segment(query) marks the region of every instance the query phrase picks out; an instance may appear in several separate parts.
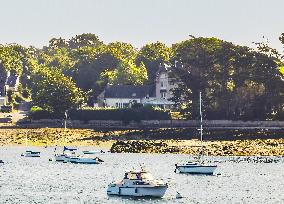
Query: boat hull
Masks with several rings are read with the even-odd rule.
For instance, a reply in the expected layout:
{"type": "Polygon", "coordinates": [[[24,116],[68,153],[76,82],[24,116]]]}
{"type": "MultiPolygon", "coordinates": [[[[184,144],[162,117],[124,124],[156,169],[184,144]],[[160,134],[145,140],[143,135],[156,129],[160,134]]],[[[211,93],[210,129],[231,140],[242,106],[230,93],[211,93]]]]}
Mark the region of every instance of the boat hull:
{"type": "Polygon", "coordinates": [[[100,154],[102,152],[98,151],[83,151],[83,154],[100,154]]]}
{"type": "Polygon", "coordinates": [[[56,162],[68,162],[69,157],[65,155],[55,155],[54,158],[56,162]]]}
{"type": "Polygon", "coordinates": [[[196,174],[200,174],[213,175],[214,171],[216,170],[217,166],[211,166],[195,165],[190,166],[184,165],[177,165],[176,167],[176,171],[178,171],[180,173],[196,174]]]}
{"type": "Polygon", "coordinates": [[[28,157],[40,157],[40,152],[35,152],[29,151],[27,152],[26,152],[22,154],[21,155],[21,156],[28,157]]]}
{"type": "Polygon", "coordinates": [[[101,163],[96,159],[88,158],[71,158],[73,157],[69,158],[68,162],[78,164],[97,164],[101,163]]]}
{"type": "Polygon", "coordinates": [[[123,187],[113,186],[109,186],[107,190],[107,194],[110,195],[124,196],[139,197],[155,197],[159,198],[163,197],[167,189],[167,186],[146,187],[123,187]]]}

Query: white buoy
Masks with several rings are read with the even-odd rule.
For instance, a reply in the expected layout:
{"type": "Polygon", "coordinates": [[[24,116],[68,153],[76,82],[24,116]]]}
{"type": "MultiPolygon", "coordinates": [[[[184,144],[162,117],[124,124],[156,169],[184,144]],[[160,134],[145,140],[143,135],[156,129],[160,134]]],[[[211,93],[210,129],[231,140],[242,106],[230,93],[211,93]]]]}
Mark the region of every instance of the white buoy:
{"type": "Polygon", "coordinates": [[[176,198],[176,199],[180,199],[183,198],[182,195],[178,192],[177,191],[176,198]]]}

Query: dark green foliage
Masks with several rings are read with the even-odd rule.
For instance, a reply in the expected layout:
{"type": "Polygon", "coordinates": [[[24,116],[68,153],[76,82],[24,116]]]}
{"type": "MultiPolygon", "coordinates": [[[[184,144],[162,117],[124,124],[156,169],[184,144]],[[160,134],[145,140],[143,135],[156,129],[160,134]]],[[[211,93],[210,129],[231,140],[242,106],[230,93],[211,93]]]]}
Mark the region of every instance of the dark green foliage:
{"type": "Polygon", "coordinates": [[[31,95],[31,91],[30,90],[26,88],[27,89],[23,89],[22,92],[22,96],[25,98],[29,98],[31,95]]]}
{"type": "MultiPolygon", "coordinates": [[[[169,120],[170,118],[170,113],[166,111],[155,110],[142,108],[139,108],[135,109],[108,109],[86,110],[72,110],[68,112],[70,119],[75,120],[87,121],[94,120],[116,120],[123,121],[127,123],[131,121],[136,121],[138,122],[142,120],[169,120]]],[[[43,119],[62,118],[63,120],[64,115],[63,113],[53,112],[48,111],[44,110],[34,110],[36,111],[31,111],[30,117],[33,119],[43,119]]]]}
{"type": "Polygon", "coordinates": [[[156,75],[157,72],[161,63],[168,63],[170,59],[172,52],[171,54],[171,49],[169,48],[164,44],[160,42],[158,42],[154,43],[148,44],[142,47],[139,52],[136,59],[136,63],[140,64],[142,61],[147,69],[148,79],[147,83],[149,83],[150,84],[154,82],[156,75]]]}
{"type": "Polygon", "coordinates": [[[1,112],[5,113],[9,113],[12,112],[12,108],[13,110],[12,106],[8,105],[6,106],[1,106],[1,112]]]}
{"type": "Polygon", "coordinates": [[[17,94],[15,96],[15,102],[20,103],[24,101],[23,97],[21,95],[17,94]]]}
{"type": "Polygon", "coordinates": [[[63,113],[47,111],[48,110],[34,110],[36,111],[31,111],[29,114],[29,118],[34,120],[47,119],[64,119],[64,115],[63,113]]]}
{"type": "Polygon", "coordinates": [[[135,109],[108,109],[86,110],[73,110],[69,112],[70,119],[87,121],[92,120],[121,120],[126,122],[135,121],[140,122],[138,121],[145,120],[166,120],[170,119],[170,113],[166,111],[161,111],[142,108],[139,108],[135,109]]]}
{"type": "Polygon", "coordinates": [[[283,96],[284,84],[281,78],[275,58],[266,54],[254,51],[247,47],[237,46],[231,43],[214,38],[195,38],[179,43],[173,46],[174,55],[172,62],[177,65],[173,71],[183,82],[178,89],[174,91],[175,95],[173,100],[181,104],[186,106],[185,112],[188,113],[188,117],[194,119],[198,119],[199,115],[199,92],[203,93],[203,105],[204,115],[206,119],[221,119],[244,120],[258,120],[275,119],[275,116],[283,111],[283,106],[284,100],[283,96]]]}
{"type": "Polygon", "coordinates": [[[58,70],[53,70],[47,67],[39,66],[37,70],[34,71],[33,80],[32,95],[33,101],[33,105],[39,106],[51,112],[63,113],[67,110],[73,108],[78,108],[82,104],[84,99],[82,93],[80,89],[76,87],[75,83],[69,78],[65,76],[58,70]]]}
{"type": "MultiPolygon", "coordinates": [[[[0,68],[3,84],[5,80],[5,75],[9,71],[20,76],[20,91],[25,98],[31,97],[33,103],[42,106],[47,110],[64,112],[65,109],[79,107],[82,102],[82,95],[86,97],[88,105],[92,105],[96,98],[103,90],[107,84],[126,84],[139,85],[147,83],[152,84],[155,78],[160,63],[172,64],[171,75],[180,79],[182,83],[179,88],[174,90],[174,101],[187,118],[198,119],[198,92],[203,92],[203,102],[204,118],[209,119],[257,120],[284,120],[284,114],[284,57],[283,52],[269,47],[268,42],[256,43],[258,50],[253,50],[247,47],[235,45],[229,42],[214,38],[193,38],[173,45],[171,49],[161,42],[147,44],[139,50],[128,43],[116,42],[105,44],[95,34],[84,33],[67,40],[60,38],[54,38],[49,41],[49,45],[40,50],[33,47],[26,48],[16,44],[0,45],[0,68]]],[[[9,102],[14,103],[14,93],[8,93],[9,102]]],[[[284,32],[278,39],[284,46],[284,32]]],[[[0,84],[2,94],[4,85],[0,84]]]]}

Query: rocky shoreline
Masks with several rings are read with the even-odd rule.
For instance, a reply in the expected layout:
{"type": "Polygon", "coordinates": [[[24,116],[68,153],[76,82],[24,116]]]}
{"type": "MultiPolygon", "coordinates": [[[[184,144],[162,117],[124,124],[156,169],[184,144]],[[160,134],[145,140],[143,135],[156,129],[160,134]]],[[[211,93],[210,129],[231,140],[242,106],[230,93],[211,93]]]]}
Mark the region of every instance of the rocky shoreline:
{"type": "MultiPolygon", "coordinates": [[[[284,139],[270,139],[264,140],[258,139],[256,140],[248,140],[226,141],[215,141],[203,142],[203,154],[210,156],[284,156],[284,139]]],[[[111,152],[126,153],[171,153],[182,154],[199,155],[201,147],[200,142],[196,140],[181,140],[177,141],[167,140],[155,141],[144,140],[140,141],[118,141],[113,144],[111,148],[111,152]]]]}
{"type": "MultiPolygon", "coordinates": [[[[18,129],[5,129],[0,129],[0,146],[25,145],[26,137],[28,138],[28,146],[61,146],[65,145],[80,146],[92,146],[100,148],[107,148],[114,152],[121,153],[125,152],[136,153],[165,153],[186,154],[197,155],[200,150],[200,142],[197,133],[190,133],[191,137],[185,135],[185,131],[168,130],[138,131],[133,130],[107,131],[97,131],[89,129],[76,129],[50,128],[18,129]]],[[[205,134],[205,140],[203,144],[204,155],[225,156],[280,156],[284,155],[284,138],[281,132],[258,132],[253,133],[251,130],[246,133],[245,131],[239,132],[232,132],[237,135],[230,134],[230,132],[213,132],[205,134]],[[221,135],[226,133],[228,134],[227,138],[221,135]],[[247,139],[250,135],[253,139],[247,139]]]]}

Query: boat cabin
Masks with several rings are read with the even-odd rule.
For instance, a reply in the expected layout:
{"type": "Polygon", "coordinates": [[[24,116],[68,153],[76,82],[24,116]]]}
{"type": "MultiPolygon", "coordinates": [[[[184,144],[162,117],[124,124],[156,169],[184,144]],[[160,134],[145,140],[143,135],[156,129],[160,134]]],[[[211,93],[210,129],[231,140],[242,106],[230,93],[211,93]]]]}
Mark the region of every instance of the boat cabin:
{"type": "Polygon", "coordinates": [[[135,180],[153,180],[153,179],[152,175],[148,172],[144,171],[128,171],[130,172],[126,172],[124,176],[124,179],[135,180]]]}

